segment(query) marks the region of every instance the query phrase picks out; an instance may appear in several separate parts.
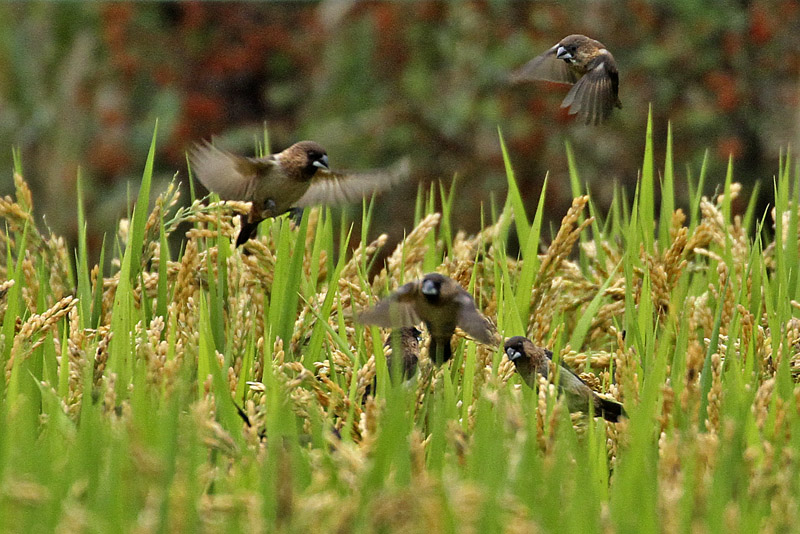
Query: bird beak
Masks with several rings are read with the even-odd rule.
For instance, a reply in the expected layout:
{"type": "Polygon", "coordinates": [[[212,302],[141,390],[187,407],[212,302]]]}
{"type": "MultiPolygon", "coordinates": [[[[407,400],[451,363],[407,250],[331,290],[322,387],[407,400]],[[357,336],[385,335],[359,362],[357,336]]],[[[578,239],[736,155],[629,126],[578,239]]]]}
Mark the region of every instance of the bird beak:
{"type": "Polygon", "coordinates": [[[421,291],[424,295],[431,296],[435,296],[438,292],[435,285],[433,281],[429,280],[424,280],[421,287],[421,291]]]}
{"type": "Polygon", "coordinates": [[[320,159],[313,162],[313,166],[323,169],[329,169],[328,159],[328,155],[323,155],[320,159]]]}
{"type": "Polygon", "coordinates": [[[506,349],[506,354],[508,358],[511,362],[513,362],[523,356],[522,355],[519,351],[518,351],[511,347],[510,347],[506,349]]]}
{"type": "Polygon", "coordinates": [[[569,60],[573,59],[573,55],[563,46],[559,46],[557,50],[557,56],[556,54],[557,59],[568,60],[569,60]]]}

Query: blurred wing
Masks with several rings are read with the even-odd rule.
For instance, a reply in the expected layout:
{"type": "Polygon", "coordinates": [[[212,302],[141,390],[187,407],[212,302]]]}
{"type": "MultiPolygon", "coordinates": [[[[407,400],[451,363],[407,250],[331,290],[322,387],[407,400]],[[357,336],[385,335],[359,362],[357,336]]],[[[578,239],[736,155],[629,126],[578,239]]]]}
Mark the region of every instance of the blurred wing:
{"type": "Polygon", "coordinates": [[[321,169],[316,172],[311,184],[306,192],[294,205],[298,207],[307,207],[315,205],[333,205],[360,202],[362,198],[387,190],[392,186],[408,179],[410,172],[409,158],[405,158],[390,168],[370,171],[356,172],[338,172],[321,169]]]}
{"type": "Polygon", "coordinates": [[[251,158],[245,158],[217,148],[207,142],[202,144],[197,144],[191,151],[189,156],[193,174],[207,189],[218,194],[224,200],[251,200],[258,177],[259,172],[266,172],[275,165],[275,161],[270,158],[255,159],[251,158]]]}
{"type": "Polygon", "coordinates": [[[566,62],[556,57],[557,49],[559,45],[557,44],[544,53],[536,57],[511,74],[510,81],[513,83],[538,80],[573,84],[578,80],[578,76],[571,70],[566,62]]]}
{"type": "Polygon", "coordinates": [[[608,118],[617,99],[611,77],[605,61],[600,61],[597,65],[587,72],[574,86],[569,92],[560,107],[570,107],[570,114],[577,114],[581,120],[587,124],[600,124],[608,118]]]}
{"type": "Polygon", "coordinates": [[[455,300],[458,304],[457,325],[471,336],[485,344],[491,344],[495,342],[491,326],[488,321],[477,309],[474,300],[467,292],[462,290],[456,297],[455,300]]]}
{"type": "Polygon", "coordinates": [[[420,318],[415,309],[415,297],[419,282],[410,282],[400,287],[393,293],[383,299],[373,307],[361,312],[358,317],[359,322],[366,324],[374,324],[383,327],[390,328],[413,326],[421,322],[420,318]]]}

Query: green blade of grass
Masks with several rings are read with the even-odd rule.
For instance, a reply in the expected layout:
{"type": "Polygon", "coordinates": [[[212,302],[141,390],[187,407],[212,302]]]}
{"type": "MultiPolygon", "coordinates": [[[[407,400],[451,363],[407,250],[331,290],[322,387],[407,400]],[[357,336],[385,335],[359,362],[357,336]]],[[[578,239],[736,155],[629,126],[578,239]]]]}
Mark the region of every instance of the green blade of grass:
{"type": "Polygon", "coordinates": [[[659,227],[659,244],[660,250],[664,250],[668,249],[671,241],[669,231],[672,220],[672,215],[675,209],[674,187],[673,152],[672,125],[668,122],[666,153],[665,157],[664,176],[661,188],[660,202],[661,200],[659,227]]]}
{"type": "Polygon", "coordinates": [[[512,207],[518,236],[520,243],[528,243],[529,237],[530,227],[521,194],[518,188],[508,152],[503,137],[502,133],[498,128],[498,133],[501,147],[509,191],[508,192],[507,201],[512,207]]]}
{"type": "Polygon", "coordinates": [[[98,276],[93,290],[92,303],[91,324],[93,328],[97,328],[101,320],[103,301],[103,268],[105,261],[106,241],[104,236],[101,244],[100,253],[100,257],[98,265],[98,276]]]}
{"type": "Polygon", "coordinates": [[[590,327],[596,316],[605,296],[605,292],[612,282],[617,271],[622,264],[622,259],[609,274],[608,278],[598,290],[594,297],[590,302],[585,311],[581,314],[580,318],[572,331],[569,341],[570,347],[574,350],[580,351],[590,327]]]}
{"type": "Polygon", "coordinates": [[[654,206],[655,199],[654,186],[655,177],[654,162],[653,129],[652,104],[648,112],[648,118],[646,136],[646,142],[641,175],[641,186],[639,190],[639,217],[642,228],[642,241],[645,246],[647,251],[653,251],[655,213],[654,206]]]}
{"type": "Polygon", "coordinates": [[[132,280],[139,277],[142,268],[141,263],[145,232],[145,228],[148,216],[149,201],[155,155],[158,126],[158,121],[156,121],[139,192],[131,221],[128,243],[128,248],[132,248],[132,254],[130,260],[131,267],[129,274],[132,280]]]}
{"type": "Polygon", "coordinates": [[[217,419],[237,444],[242,445],[242,437],[241,432],[242,422],[236,411],[227,382],[227,369],[224,374],[215,354],[210,312],[205,296],[201,294],[199,305],[200,312],[199,316],[198,363],[198,377],[199,395],[204,395],[204,383],[207,376],[211,374],[213,390],[216,402],[216,411],[217,419]],[[207,374],[201,374],[200,361],[204,362],[201,369],[207,374]]]}
{"type": "Polygon", "coordinates": [[[516,295],[516,304],[522,319],[526,321],[530,311],[530,307],[531,293],[535,279],[538,273],[540,262],[538,257],[538,253],[543,219],[545,197],[547,185],[547,177],[545,177],[537,208],[532,225],[528,234],[528,238],[523,250],[523,263],[519,274],[519,278],[516,295]]]}
{"type": "Polygon", "coordinates": [[[77,290],[78,295],[81,325],[84,328],[89,328],[91,316],[92,295],[89,266],[86,229],[85,210],[83,196],[83,178],[82,173],[79,168],[76,180],[77,200],[78,251],[76,260],[77,290]]]}

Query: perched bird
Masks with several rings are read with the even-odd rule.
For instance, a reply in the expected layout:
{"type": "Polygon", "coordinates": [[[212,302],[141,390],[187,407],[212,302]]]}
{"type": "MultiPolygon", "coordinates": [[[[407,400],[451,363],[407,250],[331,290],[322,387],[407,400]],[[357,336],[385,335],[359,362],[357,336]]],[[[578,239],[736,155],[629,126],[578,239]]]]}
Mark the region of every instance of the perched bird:
{"type": "Polygon", "coordinates": [[[299,215],[304,207],[320,204],[330,205],[356,202],[369,195],[382,191],[407,178],[409,172],[407,159],[393,167],[383,170],[355,172],[335,172],[330,170],[326,150],[314,141],[301,141],[279,153],[260,158],[239,156],[217,148],[207,142],[195,145],[190,154],[191,167],[195,176],[208,189],[216,193],[224,200],[239,200],[252,202],[252,210],[241,217],[242,227],[236,242],[237,247],[256,235],[257,225],[264,219],[288,212],[299,215]]]}
{"type": "Polygon", "coordinates": [[[401,371],[401,380],[406,380],[412,377],[415,373],[417,368],[419,351],[419,346],[421,331],[412,326],[410,327],[403,327],[392,331],[386,340],[384,347],[392,350],[386,352],[386,361],[389,373],[392,378],[396,378],[394,375],[396,366],[401,371]],[[402,360],[396,364],[395,348],[400,348],[402,360]]]}
{"type": "MultiPolygon", "coordinates": [[[[400,380],[405,381],[410,379],[416,373],[418,362],[419,346],[421,331],[412,326],[392,330],[384,343],[386,362],[390,376],[393,381],[399,381],[396,372],[400,371],[400,380]],[[400,349],[401,361],[396,361],[395,349],[400,349]]],[[[374,378],[371,384],[367,385],[363,396],[364,400],[377,389],[377,378],[374,378]]]]}
{"type": "Polygon", "coordinates": [[[587,124],[600,124],[609,117],[614,107],[621,108],[621,103],[618,97],[619,79],[616,63],[612,55],[602,43],[583,35],[573,34],[565,38],[545,52],[531,60],[511,75],[511,82],[518,82],[540,80],[561,83],[575,84],[561,103],[562,108],[570,107],[569,114],[576,114],[587,124]]]}
{"type": "Polygon", "coordinates": [[[358,317],[362,323],[394,328],[413,325],[424,322],[430,334],[429,353],[435,363],[441,364],[452,358],[451,339],[457,325],[479,341],[488,344],[493,343],[493,334],[491,326],[485,317],[480,314],[472,297],[453,280],[438,273],[429,273],[419,280],[408,283],[402,286],[375,306],[362,312],[358,317]]]}
{"type": "MultiPolygon", "coordinates": [[[[566,395],[568,408],[571,412],[578,411],[588,413],[591,400],[595,416],[602,417],[611,422],[617,422],[621,416],[627,416],[621,403],[601,396],[596,393],[570,369],[562,363],[558,381],[558,390],[566,395]]],[[[540,374],[547,379],[549,371],[548,360],[552,360],[552,351],[536,346],[527,338],[520,336],[514,336],[505,342],[504,349],[507,356],[514,364],[517,371],[528,385],[533,388],[537,380],[536,375],[540,374]]]]}

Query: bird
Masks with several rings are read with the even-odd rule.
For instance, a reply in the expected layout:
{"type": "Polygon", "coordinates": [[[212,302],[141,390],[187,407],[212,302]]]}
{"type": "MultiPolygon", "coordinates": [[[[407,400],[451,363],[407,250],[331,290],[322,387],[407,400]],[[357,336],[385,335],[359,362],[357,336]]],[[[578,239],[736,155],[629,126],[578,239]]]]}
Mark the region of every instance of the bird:
{"type": "Polygon", "coordinates": [[[579,34],[574,34],[566,37],[545,52],[530,61],[511,74],[511,83],[540,80],[561,83],[574,84],[562,102],[561,108],[570,108],[569,113],[576,114],[584,123],[597,125],[609,118],[614,107],[622,108],[618,95],[619,89],[619,76],[615,59],[601,42],[579,34]]]}
{"type": "Polygon", "coordinates": [[[451,339],[457,326],[482,343],[490,344],[494,342],[493,329],[489,322],[477,309],[474,299],[456,282],[450,278],[438,273],[429,273],[419,280],[407,283],[385,298],[373,307],[361,312],[358,318],[361,323],[394,328],[413,325],[424,322],[430,335],[429,355],[438,366],[452,358],[451,339]]]}
{"type": "MultiPolygon", "coordinates": [[[[400,372],[400,380],[405,381],[410,379],[416,372],[418,364],[419,346],[421,339],[421,331],[412,326],[393,329],[387,337],[384,345],[386,362],[390,378],[394,381],[398,381],[397,371],[400,372]],[[399,350],[402,358],[399,362],[395,358],[395,349],[399,350]]],[[[362,399],[364,400],[377,389],[377,378],[373,378],[372,382],[366,385],[362,399]]]]}
{"type": "MultiPolygon", "coordinates": [[[[560,392],[566,395],[567,405],[570,412],[580,411],[588,413],[591,401],[595,415],[611,422],[618,422],[621,417],[628,417],[622,405],[616,401],[599,395],[595,392],[576,374],[568,367],[562,363],[557,385],[560,392]]],[[[537,373],[547,379],[549,371],[549,362],[553,355],[551,351],[535,345],[528,339],[522,336],[516,336],[508,339],[504,345],[504,351],[509,360],[514,363],[516,369],[528,386],[535,387],[537,373]]]]}
{"type": "Polygon", "coordinates": [[[409,174],[409,164],[407,158],[386,169],[354,172],[341,172],[330,170],[327,151],[318,143],[306,140],[294,144],[281,152],[262,157],[243,157],[218,148],[208,142],[197,143],[188,154],[193,175],[209,190],[218,194],[222,200],[251,201],[252,207],[249,213],[241,216],[242,226],[236,242],[237,248],[256,235],[258,224],[266,218],[275,217],[287,212],[298,218],[302,213],[302,208],[320,204],[333,205],[356,202],[367,196],[383,191],[406,179],[409,174]]]}
{"type": "Polygon", "coordinates": [[[402,327],[392,331],[385,341],[384,346],[387,350],[386,355],[386,362],[390,376],[395,379],[396,370],[400,371],[402,380],[406,380],[412,377],[415,373],[417,368],[419,351],[419,344],[421,340],[421,331],[412,325],[411,327],[402,327]],[[395,349],[399,349],[402,359],[398,364],[395,358],[395,349]]]}

